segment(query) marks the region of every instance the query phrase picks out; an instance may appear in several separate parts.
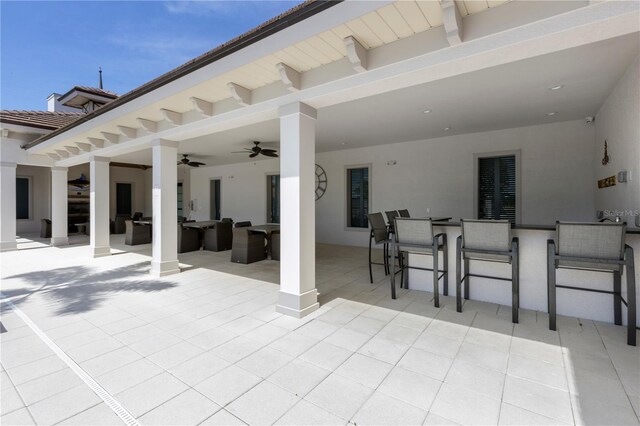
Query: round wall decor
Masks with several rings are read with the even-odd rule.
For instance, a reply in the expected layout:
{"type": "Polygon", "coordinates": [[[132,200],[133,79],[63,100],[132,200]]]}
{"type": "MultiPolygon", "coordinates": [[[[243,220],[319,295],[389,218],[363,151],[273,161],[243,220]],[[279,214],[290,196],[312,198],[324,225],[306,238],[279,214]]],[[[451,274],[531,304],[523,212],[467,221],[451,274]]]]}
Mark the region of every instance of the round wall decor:
{"type": "Polygon", "coordinates": [[[315,171],[315,179],[316,183],[315,196],[316,201],[320,199],[324,194],[326,190],[327,186],[327,176],[325,171],[320,165],[316,164],[315,171]]]}

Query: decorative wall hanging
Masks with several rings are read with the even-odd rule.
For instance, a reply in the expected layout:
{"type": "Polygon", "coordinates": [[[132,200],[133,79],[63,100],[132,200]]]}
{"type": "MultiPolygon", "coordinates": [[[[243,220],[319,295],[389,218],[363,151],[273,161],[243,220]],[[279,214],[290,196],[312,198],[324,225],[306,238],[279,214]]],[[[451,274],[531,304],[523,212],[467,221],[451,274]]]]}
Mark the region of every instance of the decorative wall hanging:
{"type": "Polygon", "coordinates": [[[327,186],[327,176],[325,171],[320,165],[316,164],[315,173],[316,188],[315,191],[315,201],[319,200],[324,194],[326,190],[327,186]]]}
{"type": "Polygon", "coordinates": [[[600,189],[609,187],[617,185],[616,184],[616,177],[615,175],[599,180],[598,183],[598,188],[600,189]]]}
{"type": "Polygon", "coordinates": [[[610,158],[608,154],[608,147],[607,142],[605,139],[604,146],[604,155],[602,161],[602,165],[606,165],[610,162],[610,158]]]}

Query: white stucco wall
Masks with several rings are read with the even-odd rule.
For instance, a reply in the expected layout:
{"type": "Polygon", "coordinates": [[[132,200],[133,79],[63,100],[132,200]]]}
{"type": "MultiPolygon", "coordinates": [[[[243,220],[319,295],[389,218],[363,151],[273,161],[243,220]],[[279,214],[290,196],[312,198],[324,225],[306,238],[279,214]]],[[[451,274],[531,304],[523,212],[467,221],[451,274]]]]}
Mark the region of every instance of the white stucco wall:
{"type": "MultiPolygon", "coordinates": [[[[623,170],[631,172],[631,180],[627,183],[620,183],[610,188],[596,189],[595,203],[598,210],[608,210],[614,213],[618,211],[630,225],[634,224],[633,212],[637,215],[640,208],[640,56],[630,66],[606,100],[596,115],[596,122],[594,168],[597,180],[614,175],[623,170]],[[607,140],[610,162],[607,166],[602,165],[605,139],[607,140]]],[[[594,188],[597,188],[597,182],[594,182],[594,188]]]]}
{"type": "Polygon", "coordinates": [[[16,220],[16,234],[40,232],[41,226],[41,219],[51,219],[50,207],[51,185],[51,176],[50,169],[46,167],[28,166],[18,165],[16,169],[16,177],[27,177],[31,179],[30,196],[30,219],[16,220]]]}
{"type": "MultiPolygon", "coordinates": [[[[521,150],[522,208],[522,224],[553,224],[557,220],[595,220],[595,215],[592,166],[594,127],[581,120],[567,122],[454,136],[423,141],[392,144],[367,148],[345,150],[316,154],[316,162],[327,171],[328,185],[326,193],[316,204],[316,232],[318,242],[365,246],[369,240],[367,230],[346,230],[346,166],[370,164],[372,181],[371,212],[408,208],[413,216],[433,216],[472,217],[474,213],[473,192],[474,183],[473,164],[475,153],[521,150]],[[397,161],[396,165],[386,165],[390,160],[397,161]]],[[[209,179],[222,178],[222,215],[237,220],[250,220],[257,223],[266,222],[266,175],[279,171],[279,160],[262,160],[257,162],[195,169],[191,171],[192,197],[198,199],[198,211],[192,215],[199,220],[209,219],[209,179]]]]}

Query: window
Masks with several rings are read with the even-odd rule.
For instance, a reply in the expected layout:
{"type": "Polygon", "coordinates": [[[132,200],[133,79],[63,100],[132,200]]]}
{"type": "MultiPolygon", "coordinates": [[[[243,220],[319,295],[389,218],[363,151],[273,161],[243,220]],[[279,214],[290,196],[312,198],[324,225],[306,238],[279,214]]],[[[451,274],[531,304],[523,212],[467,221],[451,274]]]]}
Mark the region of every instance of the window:
{"type": "Polygon", "coordinates": [[[517,190],[516,155],[503,156],[483,158],[478,158],[478,219],[508,220],[515,224],[517,211],[517,190]]]}
{"type": "Polygon", "coordinates": [[[132,215],[132,184],[128,183],[116,183],[116,214],[126,214],[130,216],[132,215]]]}
{"type": "Polygon", "coordinates": [[[347,226],[355,228],[368,228],[368,223],[367,216],[369,209],[369,167],[360,167],[356,168],[347,168],[347,226]]]}
{"type": "Polygon", "coordinates": [[[280,223],[280,175],[267,175],[267,223],[280,223]]]}
{"type": "Polygon", "coordinates": [[[26,177],[16,177],[16,219],[30,219],[30,178],[26,177]]]}
{"type": "Polygon", "coordinates": [[[179,219],[183,217],[184,213],[183,200],[183,183],[178,181],[177,186],[177,215],[179,219]]]}

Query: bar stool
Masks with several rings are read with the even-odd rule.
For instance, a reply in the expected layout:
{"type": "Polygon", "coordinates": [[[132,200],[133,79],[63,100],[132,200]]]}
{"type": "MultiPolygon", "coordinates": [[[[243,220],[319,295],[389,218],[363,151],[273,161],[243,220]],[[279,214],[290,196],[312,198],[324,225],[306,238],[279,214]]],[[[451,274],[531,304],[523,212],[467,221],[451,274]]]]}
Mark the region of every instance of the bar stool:
{"type": "Polygon", "coordinates": [[[511,236],[511,223],[507,220],[461,220],[462,235],[457,238],[456,247],[456,306],[457,312],[462,312],[462,295],[461,286],[464,281],[464,299],[469,300],[469,287],[470,277],[487,278],[512,282],[512,323],[518,323],[519,301],[519,239],[511,236]],[[470,273],[470,260],[506,263],[511,264],[512,274],[511,278],[474,274],[470,273]],[[464,261],[464,277],[462,274],[461,265],[464,261]]]}
{"type": "MultiPolygon", "coordinates": [[[[446,234],[442,233],[433,235],[433,225],[431,219],[416,219],[395,217],[394,224],[395,233],[392,239],[391,259],[395,259],[397,251],[401,260],[406,253],[407,263],[401,263],[401,272],[405,269],[413,269],[431,271],[433,272],[434,301],[434,307],[439,307],[439,280],[443,277],[443,294],[448,296],[448,269],[447,240],[446,234]],[[408,254],[424,255],[433,256],[433,269],[410,266],[408,254]],[[442,251],[443,259],[443,274],[439,276],[438,261],[440,251],[442,251]]],[[[391,287],[392,299],[396,299],[395,278],[395,262],[391,262],[391,287]]]]}
{"type": "Polygon", "coordinates": [[[398,210],[398,212],[399,216],[405,218],[409,218],[410,216],[409,211],[406,209],[401,209],[403,210],[398,210]]]}
{"type": "Polygon", "coordinates": [[[613,295],[613,301],[614,321],[616,325],[622,325],[622,303],[627,307],[627,345],[636,346],[636,303],[634,253],[632,247],[625,244],[626,228],[626,223],[594,223],[556,222],[556,238],[557,242],[551,239],[547,241],[548,273],[548,294],[549,330],[556,330],[556,288],[596,292],[613,295]],[[562,285],[558,285],[556,281],[556,272],[558,268],[584,270],[609,273],[613,273],[613,291],[586,288],[562,285]],[[621,277],[625,266],[627,274],[627,300],[623,299],[621,293],[621,277]]]}
{"type": "Polygon", "coordinates": [[[398,212],[394,210],[395,211],[386,211],[385,213],[387,217],[389,230],[390,230],[390,234],[394,232],[394,219],[399,216],[398,212]]]}
{"type": "Polygon", "coordinates": [[[370,282],[373,284],[372,265],[383,265],[384,267],[385,277],[389,272],[389,267],[388,262],[389,254],[388,250],[389,238],[389,232],[382,213],[371,213],[367,215],[371,229],[370,233],[368,257],[369,266],[370,282]],[[376,245],[383,244],[383,263],[378,263],[372,262],[372,240],[376,245]]]}

